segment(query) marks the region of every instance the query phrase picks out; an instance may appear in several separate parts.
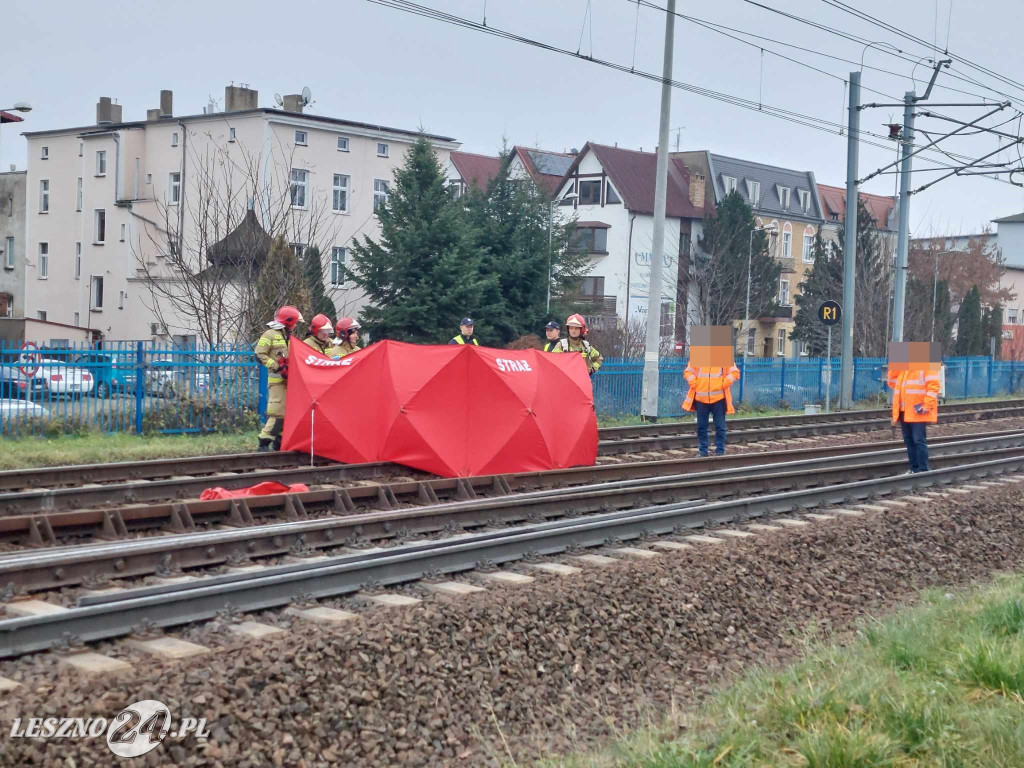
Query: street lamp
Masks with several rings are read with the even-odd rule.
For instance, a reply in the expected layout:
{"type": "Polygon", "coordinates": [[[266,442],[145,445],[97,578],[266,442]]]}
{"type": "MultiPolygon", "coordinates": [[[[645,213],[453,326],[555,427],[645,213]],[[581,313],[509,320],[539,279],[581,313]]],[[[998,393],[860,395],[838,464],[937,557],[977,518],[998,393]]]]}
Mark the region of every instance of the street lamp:
{"type": "MultiPolygon", "coordinates": [[[[553,223],[553,209],[555,206],[556,200],[552,199],[549,203],[549,223],[548,232],[549,238],[547,283],[546,306],[546,314],[550,313],[551,284],[552,272],[552,260],[551,253],[552,249],[553,223]]],[[[557,201],[560,206],[565,201],[577,200],[578,194],[574,192],[570,192],[557,201]]]]}
{"type": "MultiPolygon", "coordinates": [[[[32,111],[32,106],[28,102],[18,101],[12,107],[6,108],[0,108],[0,112],[9,111],[15,111],[25,113],[32,111]]],[[[4,121],[0,118],[0,125],[4,121]]]]}
{"type": "Polygon", "coordinates": [[[745,320],[742,340],[743,346],[743,356],[744,362],[747,355],[750,317],[750,302],[752,259],[752,243],[754,232],[763,232],[773,234],[777,232],[777,228],[773,224],[767,227],[753,227],[750,233],[748,249],[748,275],[746,293],[745,320]]]}

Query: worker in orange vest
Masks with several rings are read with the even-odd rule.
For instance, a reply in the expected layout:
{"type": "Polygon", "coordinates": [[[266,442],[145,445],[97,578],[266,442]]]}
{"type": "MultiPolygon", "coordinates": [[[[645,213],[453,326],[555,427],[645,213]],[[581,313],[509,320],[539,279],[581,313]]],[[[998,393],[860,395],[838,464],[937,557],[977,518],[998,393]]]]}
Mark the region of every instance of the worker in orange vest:
{"type": "Polygon", "coordinates": [[[893,425],[899,422],[907,450],[911,473],[929,471],[929,459],[926,438],[926,424],[937,422],[938,395],[940,390],[940,373],[931,367],[912,367],[908,370],[898,370],[890,365],[887,382],[893,393],[891,417],[893,425]]]}
{"type": "Polygon", "coordinates": [[[709,443],[708,436],[708,421],[710,415],[714,421],[716,455],[724,455],[726,445],[726,415],[735,413],[731,395],[731,386],[740,379],[740,371],[734,364],[727,367],[694,367],[691,360],[684,371],[684,377],[689,385],[688,393],[682,405],[683,410],[697,412],[698,455],[702,457],[708,456],[709,443]]]}

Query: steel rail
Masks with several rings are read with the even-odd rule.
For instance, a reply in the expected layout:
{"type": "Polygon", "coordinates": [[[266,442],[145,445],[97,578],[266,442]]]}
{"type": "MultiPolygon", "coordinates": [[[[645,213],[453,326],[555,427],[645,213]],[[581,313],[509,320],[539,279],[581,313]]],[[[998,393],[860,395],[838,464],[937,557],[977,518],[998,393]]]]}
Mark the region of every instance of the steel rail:
{"type": "Polygon", "coordinates": [[[66,642],[91,642],[127,635],[145,626],[169,627],[210,619],[227,610],[248,612],[279,607],[295,601],[351,594],[371,586],[389,586],[478,568],[481,563],[503,564],[543,555],[556,555],[577,549],[601,546],[613,540],[626,541],[646,536],[679,533],[711,523],[722,523],[867,498],[877,495],[1017,471],[1024,469],[1024,454],[949,467],[925,473],[897,475],[734,500],[699,504],[670,504],[474,534],[453,539],[401,545],[390,549],[335,556],[323,561],[272,567],[257,573],[220,576],[184,584],[150,587],[83,599],[78,607],[48,615],[0,620],[0,657],[5,658],[48,649],[66,642]]]}
{"type": "MultiPolygon", "coordinates": [[[[651,504],[724,498],[812,487],[843,480],[863,480],[904,471],[906,463],[901,449],[846,456],[842,459],[828,457],[787,464],[721,470],[640,480],[634,479],[582,487],[558,488],[546,491],[372,513],[306,518],[310,510],[331,512],[338,500],[335,494],[320,491],[283,497],[296,513],[294,521],[116,542],[26,550],[0,556],[0,582],[10,589],[35,590],[93,582],[111,576],[124,577],[173,572],[182,569],[244,563],[251,558],[312,551],[421,534],[454,533],[465,528],[597,513],[651,504]]],[[[935,446],[932,461],[938,468],[989,457],[1024,456],[1024,436],[964,441],[935,446]]],[[[230,507],[236,515],[249,514],[245,501],[234,500],[230,507]]]]}

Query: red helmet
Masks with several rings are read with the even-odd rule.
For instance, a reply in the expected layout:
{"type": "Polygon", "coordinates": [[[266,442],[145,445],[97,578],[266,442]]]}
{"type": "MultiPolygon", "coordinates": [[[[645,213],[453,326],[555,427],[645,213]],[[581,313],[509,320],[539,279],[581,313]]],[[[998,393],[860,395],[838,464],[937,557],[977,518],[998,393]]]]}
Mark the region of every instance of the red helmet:
{"type": "Polygon", "coordinates": [[[357,330],[361,327],[357,321],[349,317],[344,317],[338,320],[336,327],[337,336],[347,338],[348,332],[352,330],[357,330]]]}
{"type": "Polygon", "coordinates": [[[567,329],[574,326],[581,328],[581,336],[585,336],[587,333],[587,326],[585,320],[581,314],[573,314],[567,318],[565,325],[567,329]]]}
{"type": "Polygon", "coordinates": [[[295,306],[286,305],[279,308],[275,314],[274,320],[290,330],[294,328],[298,323],[304,320],[301,314],[295,306]]]}
{"type": "Polygon", "coordinates": [[[331,325],[330,320],[325,314],[317,314],[312,319],[309,325],[309,331],[312,335],[316,335],[325,328],[329,330],[331,325]]]}

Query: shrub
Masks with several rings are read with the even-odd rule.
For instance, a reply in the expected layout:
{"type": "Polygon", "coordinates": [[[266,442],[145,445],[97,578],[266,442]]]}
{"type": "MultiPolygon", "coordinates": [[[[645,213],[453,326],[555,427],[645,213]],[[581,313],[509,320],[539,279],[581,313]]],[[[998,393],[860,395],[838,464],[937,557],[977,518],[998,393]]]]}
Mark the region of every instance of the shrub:
{"type": "Polygon", "coordinates": [[[258,413],[253,409],[239,409],[235,403],[228,404],[209,397],[184,397],[165,401],[146,411],[143,417],[143,433],[149,435],[168,431],[233,432],[250,431],[258,428],[259,424],[258,413]]]}

